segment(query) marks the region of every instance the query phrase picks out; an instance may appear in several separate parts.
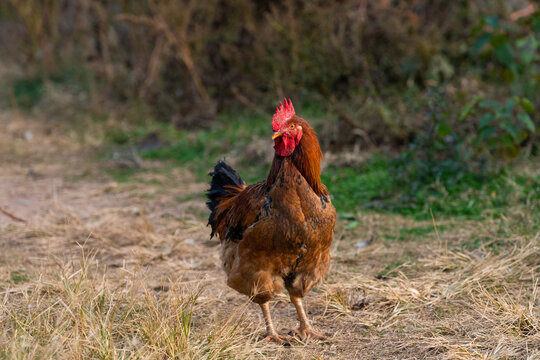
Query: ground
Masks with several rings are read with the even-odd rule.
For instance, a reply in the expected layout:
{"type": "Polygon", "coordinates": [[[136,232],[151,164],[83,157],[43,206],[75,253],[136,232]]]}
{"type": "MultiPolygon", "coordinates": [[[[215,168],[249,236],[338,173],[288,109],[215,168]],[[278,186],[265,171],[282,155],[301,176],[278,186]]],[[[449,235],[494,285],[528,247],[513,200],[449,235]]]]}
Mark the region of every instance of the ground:
{"type": "MultiPolygon", "coordinates": [[[[203,194],[208,185],[197,181],[189,171],[180,167],[163,172],[163,163],[147,161],[142,166],[157,171],[144,171],[127,182],[115,181],[109,171],[123,164],[98,157],[104,142],[98,131],[83,134],[64,123],[6,111],[0,115],[0,289],[0,358],[35,358],[88,359],[145,358],[213,359],[217,358],[336,359],[498,359],[540,359],[540,305],[538,280],[540,240],[537,225],[526,211],[528,204],[510,210],[506,216],[474,220],[432,217],[428,222],[397,215],[363,211],[338,221],[332,251],[332,265],[325,281],[306,297],[305,302],[314,327],[332,335],[325,341],[292,342],[292,348],[263,343],[264,323],[259,308],[225,285],[225,276],[219,264],[219,241],[210,239],[203,194]]],[[[272,302],[272,313],[277,330],[284,336],[297,325],[296,314],[285,293],[272,302]]]]}

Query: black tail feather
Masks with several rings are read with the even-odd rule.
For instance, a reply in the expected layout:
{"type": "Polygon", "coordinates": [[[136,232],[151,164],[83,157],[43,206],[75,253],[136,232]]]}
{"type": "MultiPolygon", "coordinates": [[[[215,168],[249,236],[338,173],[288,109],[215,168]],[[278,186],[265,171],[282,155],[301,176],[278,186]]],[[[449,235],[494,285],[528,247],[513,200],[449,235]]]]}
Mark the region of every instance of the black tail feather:
{"type": "Polygon", "coordinates": [[[226,160],[219,160],[215,166],[213,172],[208,173],[212,178],[210,188],[206,193],[208,200],[206,204],[210,211],[208,224],[211,225],[212,229],[211,237],[213,237],[216,229],[216,225],[214,221],[215,210],[219,203],[221,198],[232,195],[228,186],[241,186],[245,184],[237,172],[224,161],[226,160]]]}

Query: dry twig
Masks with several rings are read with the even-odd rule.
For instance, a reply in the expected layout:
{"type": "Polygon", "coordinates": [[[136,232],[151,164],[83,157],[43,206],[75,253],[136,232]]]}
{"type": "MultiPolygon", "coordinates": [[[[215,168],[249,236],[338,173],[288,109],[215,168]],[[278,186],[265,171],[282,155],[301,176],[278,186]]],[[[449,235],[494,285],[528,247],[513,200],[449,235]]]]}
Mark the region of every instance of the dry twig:
{"type": "Polygon", "coordinates": [[[2,207],[0,207],[0,212],[4,213],[3,214],[16,221],[26,223],[27,221],[17,216],[6,210],[2,207]]]}

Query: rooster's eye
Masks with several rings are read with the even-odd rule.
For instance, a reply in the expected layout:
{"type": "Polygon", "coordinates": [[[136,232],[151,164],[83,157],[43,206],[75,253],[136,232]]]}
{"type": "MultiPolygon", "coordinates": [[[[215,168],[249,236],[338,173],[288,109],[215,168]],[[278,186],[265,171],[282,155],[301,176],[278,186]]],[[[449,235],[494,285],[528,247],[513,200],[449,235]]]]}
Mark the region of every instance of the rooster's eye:
{"type": "Polygon", "coordinates": [[[289,127],[290,129],[294,129],[295,127],[294,123],[293,125],[292,123],[289,127]]]}

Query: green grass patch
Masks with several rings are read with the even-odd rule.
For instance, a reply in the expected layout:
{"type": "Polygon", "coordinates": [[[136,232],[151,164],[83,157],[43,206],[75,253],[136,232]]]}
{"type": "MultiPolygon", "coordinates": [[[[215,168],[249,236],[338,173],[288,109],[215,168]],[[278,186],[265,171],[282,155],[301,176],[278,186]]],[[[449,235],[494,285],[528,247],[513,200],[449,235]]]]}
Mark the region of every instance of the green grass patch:
{"type": "Polygon", "coordinates": [[[179,202],[184,202],[191,201],[197,199],[206,199],[205,195],[202,193],[196,193],[192,194],[189,194],[182,196],[177,197],[176,200],[179,202]]]}
{"type": "Polygon", "coordinates": [[[140,169],[130,168],[121,168],[119,169],[111,169],[107,170],[107,173],[114,178],[115,181],[121,183],[125,183],[127,182],[138,181],[132,177],[137,174],[141,171],[140,169]]]}
{"type": "Polygon", "coordinates": [[[16,270],[12,272],[9,280],[7,281],[13,284],[17,284],[27,282],[31,279],[30,278],[23,270],[16,270]]]}
{"type": "Polygon", "coordinates": [[[18,79],[14,81],[12,87],[14,99],[18,107],[24,109],[28,109],[33,107],[40,102],[44,92],[44,79],[40,76],[35,76],[31,77],[18,79]]]}
{"type": "Polygon", "coordinates": [[[375,155],[372,159],[359,168],[339,168],[329,167],[323,175],[323,180],[331,192],[335,206],[342,212],[352,212],[363,209],[395,213],[412,216],[417,219],[424,220],[431,218],[431,211],[437,216],[445,216],[462,217],[470,219],[483,219],[489,209],[489,216],[498,217],[505,214],[508,207],[524,203],[535,204],[540,204],[540,177],[536,176],[527,176],[513,173],[509,171],[488,176],[477,176],[473,175],[465,176],[455,183],[445,185],[434,178],[432,183],[415,188],[396,180],[392,175],[392,162],[389,157],[375,155]]]}
{"type": "Polygon", "coordinates": [[[45,92],[45,86],[47,82],[57,85],[74,94],[89,94],[91,90],[94,79],[93,75],[86,69],[77,65],[64,67],[63,70],[53,74],[45,74],[37,73],[27,76],[13,79],[9,81],[15,104],[18,108],[25,110],[31,109],[40,104],[45,92]]]}
{"type": "MultiPolygon", "coordinates": [[[[216,125],[209,129],[189,130],[176,130],[173,125],[155,122],[149,123],[143,123],[126,129],[118,128],[112,128],[107,130],[107,139],[114,145],[114,149],[134,146],[148,136],[152,134],[158,134],[162,146],[149,150],[143,150],[139,152],[143,159],[167,161],[171,165],[168,169],[181,166],[186,167],[195,174],[199,181],[208,181],[208,173],[218,160],[234,154],[243,154],[247,145],[255,139],[259,139],[264,136],[268,137],[268,145],[270,150],[272,145],[268,132],[270,128],[268,120],[260,116],[244,115],[221,115],[216,125]]],[[[242,160],[238,169],[245,181],[249,183],[263,179],[269,169],[263,165],[242,160]]],[[[116,169],[109,172],[111,176],[121,182],[129,181],[137,173],[145,170],[127,169],[116,169]]]]}
{"type": "Polygon", "coordinates": [[[344,167],[340,168],[331,166],[326,169],[322,175],[322,180],[328,187],[333,197],[333,202],[340,205],[338,210],[348,212],[357,210],[360,208],[380,209],[384,208],[383,199],[389,197],[396,185],[393,179],[389,176],[388,171],[389,162],[384,158],[379,156],[374,156],[371,160],[359,168],[344,167]]]}
{"type": "Polygon", "coordinates": [[[185,211],[186,214],[189,214],[201,219],[207,219],[208,217],[208,213],[207,209],[202,209],[196,206],[190,205],[189,205],[185,211]]]}

